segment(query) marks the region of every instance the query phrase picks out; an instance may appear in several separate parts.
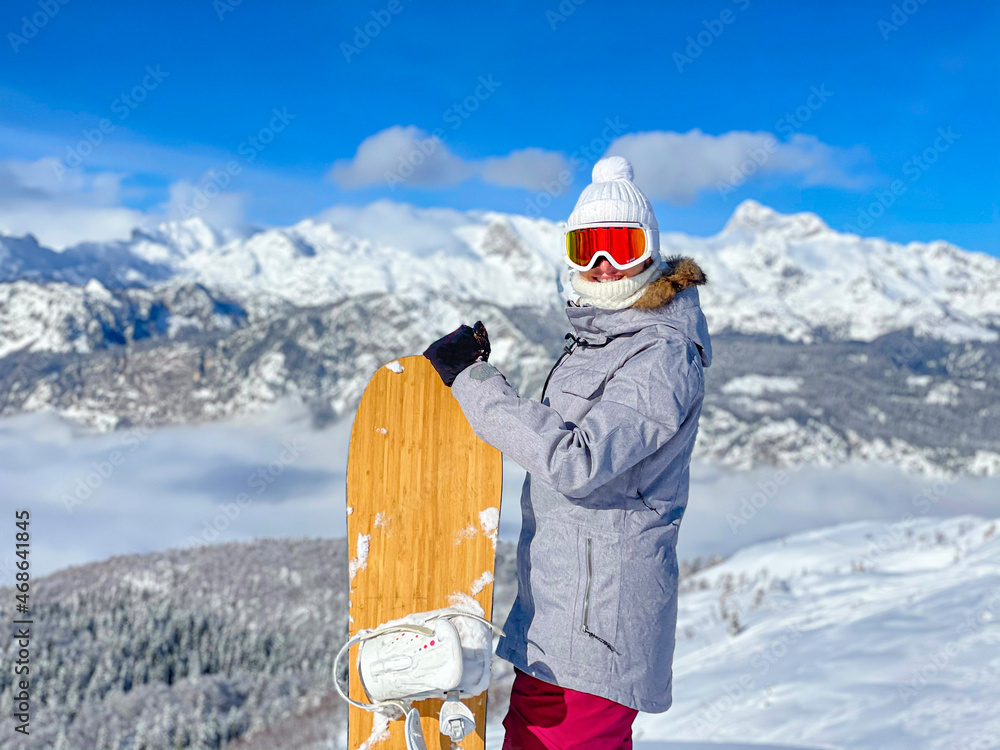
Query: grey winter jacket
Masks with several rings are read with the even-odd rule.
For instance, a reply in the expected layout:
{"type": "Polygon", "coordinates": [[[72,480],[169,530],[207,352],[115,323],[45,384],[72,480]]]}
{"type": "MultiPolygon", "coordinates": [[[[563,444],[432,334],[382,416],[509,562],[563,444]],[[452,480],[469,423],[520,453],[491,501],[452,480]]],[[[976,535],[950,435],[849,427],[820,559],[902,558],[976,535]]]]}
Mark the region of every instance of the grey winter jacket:
{"type": "Polygon", "coordinates": [[[663,712],[670,706],[678,592],[677,537],[688,499],[689,464],[704,396],[703,368],[711,363],[710,339],[696,287],[706,279],[692,259],[670,258],[667,269],[632,307],[618,311],[568,304],[566,313],[581,342],[554,368],[541,403],[520,397],[492,365],[481,361],[460,372],[451,389],[476,433],[527,470],[521,498],[523,519],[517,554],[518,593],[496,653],[540,680],[604,697],[644,712],[663,712]]]}

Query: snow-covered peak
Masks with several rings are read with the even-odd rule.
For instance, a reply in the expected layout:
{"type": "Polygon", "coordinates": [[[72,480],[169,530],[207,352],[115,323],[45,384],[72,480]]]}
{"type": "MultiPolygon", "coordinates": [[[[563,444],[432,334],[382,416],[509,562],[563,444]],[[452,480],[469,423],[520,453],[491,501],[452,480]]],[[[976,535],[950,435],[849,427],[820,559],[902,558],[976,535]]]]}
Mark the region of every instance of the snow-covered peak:
{"type": "MultiPolygon", "coordinates": [[[[179,221],[173,221],[161,223],[145,237],[167,246],[176,254],[182,257],[195,252],[215,248],[224,243],[221,235],[200,217],[194,217],[179,221]]],[[[141,239],[144,235],[139,232],[133,233],[133,239],[141,239]]]]}
{"type": "Polygon", "coordinates": [[[740,203],[723,229],[723,233],[731,233],[739,231],[781,233],[791,237],[805,237],[831,231],[827,224],[816,214],[809,212],[801,212],[793,214],[783,214],[750,198],[740,203]]]}
{"type": "Polygon", "coordinates": [[[784,215],[754,201],[743,201],[722,233],[702,239],[678,233],[660,233],[663,252],[691,254],[701,263],[710,282],[700,291],[711,329],[777,335],[793,340],[810,342],[822,338],[871,340],[887,332],[913,327],[920,336],[949,340],[996,340],[1000,321],[1000,260],[982,253],[965,251],[944,242],[902,244],[833,231],[812,213],[784,215]]]}
{"type": "Polygon", "coordinates": [[[242,241],[199,249],[177,262],[178,271],[234,295],[260,293],[275,295],[297,305],[318,305],[368,293],[406,293],[428,298],[441,294],[466,299],[488,299],[508,305],[560,306],[554,280],[560,268],[557,255],[558,231],[553,223],[500,214],[417,207],[385,200],[361,207],[340,206],[289,227],[265,229],[242,241]]]}

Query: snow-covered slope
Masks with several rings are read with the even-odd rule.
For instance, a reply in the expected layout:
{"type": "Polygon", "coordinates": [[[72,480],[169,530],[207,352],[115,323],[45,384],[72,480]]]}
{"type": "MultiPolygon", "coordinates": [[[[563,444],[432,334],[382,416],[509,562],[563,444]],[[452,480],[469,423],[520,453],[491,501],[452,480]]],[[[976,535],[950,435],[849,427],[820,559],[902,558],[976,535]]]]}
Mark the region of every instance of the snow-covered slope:
{"type": "MultiPolygon", "coordinates": [[[[640,714],[633,727],[637,750],[947,750],[1000,747],[1000,521],[966,516],[951,519],[923,518],[895,524],[857,522],[813,531],[750,547],[715,565],[682,579],[674,668],[673,705],[665,714],[640,714]]],[[[491,748],[502,745],[503,728],[494,722],[487,737],[491,748]]],[[[509,665],[500,671],[509,685],[509,665]]]]}
{"type": "MultiPolygon", "coordinates": [[[[1000,520],[963,516],[947,519],[923,517],[901,524],[858,522],[810,531],[745,548],[725,560],[694,572],[682,565],[677,647],[674,660],[673,706],[664,714],[640,715],[635,724],[636,750],[956,750],[997,748],[1000,725],[1000,520]]],[[[347,547],[343,539],[259,539],[252,542],[212,545],[125,556],[63,570],[35,581],[35,606],[44,617],[51,644],[39,653],[38,694],[56,696],[39,706],[38,746],[57,746],[60,734],[68,747],[168,747],[198,737],[205,745],[260,750],[298,750],[343,747],[344,704],[335,697],[331,682],[332,644],[346,638],[347,547]]],[[[513,544],[502,542],[498,548],[494,619],[502,624],[515,587],[513,544]]],[[[499,748],[511,665],[495,659],[488,747],[499,748]]],[[[11,639],[0,637],[0,652],[17,647],[11,639]]],[[[3,588],[1,602],[12,602],[10,588],[3,588]]]]}
{"type": "Polygon", "coordinates": [[[802,534],[746,549],[686,580],[680,606],[672,708],[666,714],[641,716],[636,723],[637,738],[734,742],[749,738],[762,743],[857,750],[985,748],[997,747],[1000,728],[1000,525],[996,520],[963,517],[946,520],[923,518],[895,524],[859,522],[802,534]]]}

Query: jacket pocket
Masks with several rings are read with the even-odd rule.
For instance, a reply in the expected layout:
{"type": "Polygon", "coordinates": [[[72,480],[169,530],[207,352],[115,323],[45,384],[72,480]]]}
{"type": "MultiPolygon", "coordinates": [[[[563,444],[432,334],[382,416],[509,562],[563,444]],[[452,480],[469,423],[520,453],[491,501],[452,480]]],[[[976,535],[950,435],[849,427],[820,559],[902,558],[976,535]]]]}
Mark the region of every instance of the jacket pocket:
{"type": "Polygon", "coordinates": [[[628,473],[626,490],[625,491],[628,498],[642,497],[641,483],[643,470],[648,458],[640,461],[631,468],[628,473]]]}
{"type": "Polygon", "coordinates": [[[519,588],[518,597],[522,597],[521,577],[528,582],[523,600],[527,623],[526,643],[535,647],[544,655],[570,660],[572,646],[571,642],[574,608],[580,577],[578,561],[572,553],[578,546],[579,527],[550,517],[539,518],[535,537],[531,543],[526,570],[519,570],[519,588]]]}
{"type": "Polygon", "coordinates": [[[585,663],[609,669],[612,656],[620,654],[617,644],[621,578],[620,536],[582,529],[580,541],[580,556],[583,575],[582,597],[577,608],[574,626],[572,658],[574,662],[585,663]]]}

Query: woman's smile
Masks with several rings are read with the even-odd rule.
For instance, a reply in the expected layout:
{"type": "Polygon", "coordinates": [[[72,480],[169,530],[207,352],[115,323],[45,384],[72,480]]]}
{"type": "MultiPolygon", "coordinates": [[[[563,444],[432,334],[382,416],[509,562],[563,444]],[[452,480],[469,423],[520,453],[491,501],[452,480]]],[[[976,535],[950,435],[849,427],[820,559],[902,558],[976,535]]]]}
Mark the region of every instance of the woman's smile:
{"type": "Polygon", "coordinates": [[[600,283],[619,280],[623,278],[630,277],[637,275],[646,269],[652,263],[651,259],[642,265],[625,270],[618,269],[610,263],[610,261],[603,257],[594,267],[580,274],[583,280],[600,283]]]}

